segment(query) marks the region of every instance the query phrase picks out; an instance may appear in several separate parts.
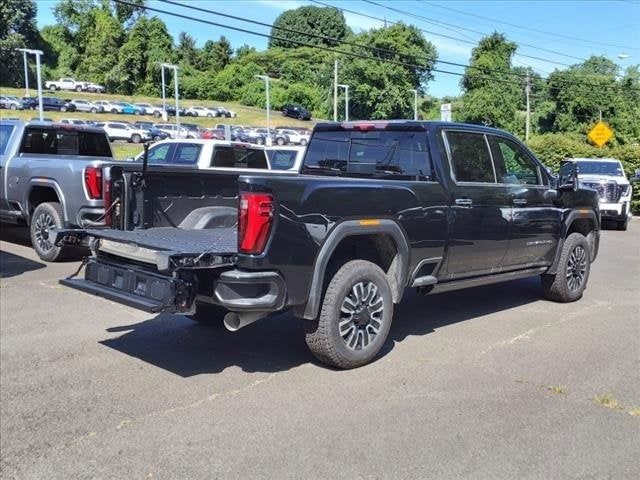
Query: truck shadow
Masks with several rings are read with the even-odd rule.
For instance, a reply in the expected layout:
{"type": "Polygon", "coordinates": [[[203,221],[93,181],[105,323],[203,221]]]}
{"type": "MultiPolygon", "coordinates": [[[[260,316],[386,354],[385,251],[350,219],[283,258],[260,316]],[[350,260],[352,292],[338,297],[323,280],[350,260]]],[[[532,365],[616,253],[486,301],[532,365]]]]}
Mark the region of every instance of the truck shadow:
{"type": "MultiPolygon", "coordinates": [[[[109,328],[109,333],[124,332],[121,336],[101,341],[103,345],[136,358],[183,377],[221,372],[229,367],[238,367],[247,372],[274,372],[285,371],[306,363],[318,363],[308,350],[304,341],[304,330],[302,322],[285,313],[261,320],[236,332],[229,332],[223,326],[207,327],[196,324],[182,316],[162,314],[154,318],[135,324],[109,328]]],[[[424,297],[408,290],[402,304],[397,307],[389,337],[377,359],[387,355],[393,349],[394,345],[409,336],[423,336],[445,326],[473,319],[477,317],[514,308],[540,300],[542,291],[536,278],[517,281],[424,297]]]]}
{"type": "Polygon", "coordinates": [[[41,269],[47,266],[43,263],[37,262],[15,254],[0,250],[0,278],[8,278],[20,275],[26,272],[41,269]]]}

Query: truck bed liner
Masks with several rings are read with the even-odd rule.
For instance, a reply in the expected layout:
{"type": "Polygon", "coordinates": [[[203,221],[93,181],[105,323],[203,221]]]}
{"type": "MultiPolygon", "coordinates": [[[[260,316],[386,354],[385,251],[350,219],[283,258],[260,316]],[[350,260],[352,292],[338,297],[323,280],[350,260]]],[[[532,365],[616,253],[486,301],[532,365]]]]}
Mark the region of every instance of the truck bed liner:
{"type": "Polygon", "coordinates": [[[197,229],[189,230],[173,227],[159,227],[141,230],[128,231],[105,229],[90,229],[86,231],[90,236],[134,245],[155,250],[160,250],[185,255],[197,255],[204,252],[223,255],[237,253],[237,226],[232,227],[218,227],[210,229],[197,229]]]}

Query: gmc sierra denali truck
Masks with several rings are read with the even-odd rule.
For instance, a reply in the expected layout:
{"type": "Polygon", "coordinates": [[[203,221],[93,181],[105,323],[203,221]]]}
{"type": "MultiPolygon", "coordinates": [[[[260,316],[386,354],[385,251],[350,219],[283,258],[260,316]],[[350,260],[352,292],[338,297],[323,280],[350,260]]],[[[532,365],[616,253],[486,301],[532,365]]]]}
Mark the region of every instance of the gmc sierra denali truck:
{"type": "Polygon", "coordinates": [[[145,173],[116,167],[112,170],[111,191],[117,205],[112,214],[113,229],[57,232],[56,242],[79,242],[83,234],[89,238],[92,255],[86,262],[84,277],[62,280],[65,285],[150,312],[183,313],[202,323],[223,323],[232,331],[284,309],[305,322],[306,340],[311,352],[324,363],[341,368],[354,368],[373,360],[388,336],[395,304],[401,301],[406,287],[434,293],[539,275],[545,296],[561,303],[580,299],[586,287],[591,264],[598,251],[600,220],[596,191],[578,188],[577,172],[570,163],[564,165],[559,179],[552,177],[538,160],[513,136],[498,130],[472,125],[436,122],[390,121],[318,124],[314,130],[299,175],[234,174],[186,170],[160,171],[150,166],[145,173]]]}
{"type": "Polygon", "coordinates": [[[105,196],[109,194],[105,186],[108,165],[114,162],[106,134],[100,129],[74,125],[58,125],[47,122],[28,123],[2,119],[0,123],[0,221],[24,225],[30,228],[31,243],[40,258],[46,261],[56,261],[62,259],[66,247],[54,245],[49,235],[52,228],[56,229],[105,225],[105,196]]]}

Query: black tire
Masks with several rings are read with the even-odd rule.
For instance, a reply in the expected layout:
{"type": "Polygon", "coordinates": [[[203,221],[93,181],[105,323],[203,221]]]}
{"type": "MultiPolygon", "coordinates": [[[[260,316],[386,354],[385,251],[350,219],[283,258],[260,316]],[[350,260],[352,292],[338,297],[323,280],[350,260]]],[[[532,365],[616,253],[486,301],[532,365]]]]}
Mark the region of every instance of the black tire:
{"type": "Polygon", "coordinates": [[[65,252],[64,248],[55,246],[50,242],[49,235],[50,228],[63,228],[63,222],[64,216],[61,204],[57,202],[40,203],[35,209],[31,217],[30,232],[31,243],[38,256],[43,260],[49,262],[54,262],[62,260],[65,252]]]}
{"type": "Polygon", "coordinates": [[[256,139],[257,146],[258,145],[263,145],[265,144],[265,140],[262,138],[260,137],[256,139]]]}
{"type": "Polygon", "coordinates": [[[306,139],[302,139],[300,143],[301,146],[305,146],[307,145],[307,141],[306,139]]]}
{"type": "Polygon", "coordinates": [[[300,114],[299,116],[298,114],[298,119],[300,120],[304,120],[304,118],[305,120],[304,115],[300,114]]]}
{"type": "Polygon", "coordinates": [[[96,114],[98,112],[97,108],[93,107],[92,109],[91,107],[91,113],[96,114]]]}
{"type": "Polygon", "coordinates": [[[223,320],[228,311],[221,306],[203,303],[196,303],[196,312],[192,315],[186,315],[187,318],[202,325],[219,327],[223,327],[223,320]]]}
{"type": "Polygon", "coordinates": [[[55,92],[57,89],[58,88],[54,85],[51,85],[49,88],[49,90],[55,92]]]}
{"type": "Polygon", "coordinates": [[[82,88],[81,86],[77,86],[75,90],[77,91],[75,92],[82,92],[82,88]]]}
{"type": "Polygon", "coordinates": [[[61,112],[65,112],[67,111],[67,107],[65,106],[61,106],[60,109],[61,112]]]}
{"type": "Polygon", "coordinates": [[[133,134],[131,137],[131,142],[136,143],[136,144],[141,142],[141,136],[138,134],[133,134]]]}
{"type": "Polygon", "coordinates": [[[119,113],[118,112],[118,110],[114,108],[113,107],[110,111],[110,113],[115,114],[119,113]]]}
{"type": "Polygon", "coordinates": [[[154,141],[157,142],[163,139],[162,138],[160,135],[155,135],[153,138],[154,141]]]}
{"type": "Polygon", "coordinates": [[[380,267],[373,263],[363,260],[352,260],[343,265],[332,278],[326,289],[318,319],[310,325],[306,333],[306,342],[313,355],[320,361],[331,366],[344,369],[355,368],[369,363],[379,352],[386,340],[392,321],[394,308],[391,290],[386,275],[380,267]]]}
{"type": "Polygon", "coordinates": [[[626,231],[628,226],[628,219],[625,220],[616,222],[616,224],[617,230],[622,231],[626,231]]]}
{"type": "Polygon", "coordinates": [[[591,256],[591,249],[588,241],[586,237],[579,233],[572,233],[565,239],[562,250],[556,274],[543,274],[541,277],[545,297],[550,300],[562,303],[572,302],[578,300],[582,297],[583,293],[586,288],[590,271],[591,256]]]}
{"type": "Polygon", "coordinates": [[[284,145],[285,143],[285,139],[281,137],[280,137],[276,139],[276,144],[280,146],[284,145]]]}
{"type": "Polygon", "coordinates": [[[155,111],[153,113],[153,117],[156,118],[158,118],[162,116],[161,112],[155,111]]]}

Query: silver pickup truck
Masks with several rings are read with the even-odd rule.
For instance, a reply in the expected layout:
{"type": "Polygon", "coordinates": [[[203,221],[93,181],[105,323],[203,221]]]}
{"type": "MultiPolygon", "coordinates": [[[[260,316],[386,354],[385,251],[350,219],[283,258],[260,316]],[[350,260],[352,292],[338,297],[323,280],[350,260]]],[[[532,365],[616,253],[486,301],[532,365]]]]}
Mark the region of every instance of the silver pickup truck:
{"type": "Polygon", "coordinates": [[[63,258],[65,247],[55,246],[49,238],[50,229],[97,227],[106,224],[109,211],[105,215],[105,206],[110,204],[108,181],[108,167],[113,161],[111,149],[104,130],[74,125],[61,125],[44,122],[27,123],[15,120],[0,120],[0,221],[28,226],[33,247],[42,260],[57,261],[63,258]]]}

